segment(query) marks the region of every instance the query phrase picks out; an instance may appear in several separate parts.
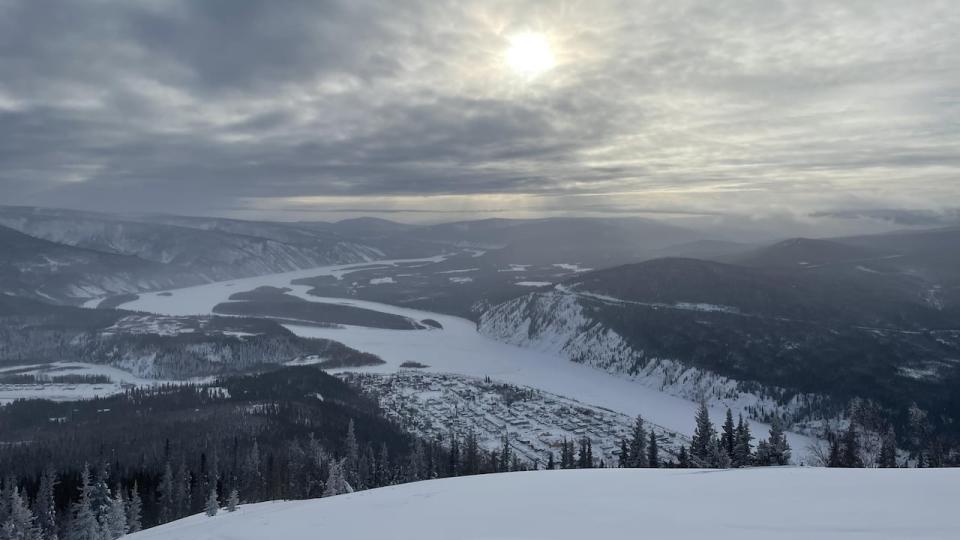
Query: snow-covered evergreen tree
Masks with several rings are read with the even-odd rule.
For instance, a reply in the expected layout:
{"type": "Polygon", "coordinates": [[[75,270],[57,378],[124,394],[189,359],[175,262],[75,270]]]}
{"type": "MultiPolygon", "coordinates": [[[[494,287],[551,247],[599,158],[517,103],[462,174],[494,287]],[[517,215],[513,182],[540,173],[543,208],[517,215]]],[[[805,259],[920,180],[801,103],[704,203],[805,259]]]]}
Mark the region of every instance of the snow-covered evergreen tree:
{"type": "Polygon", "coordinates": [[[406,474],[407,481],[417,481],[425,478],[426,460],[425,452],[421,441],[418,437],[413,443],[407,465],[406,474]]]}
{"type": "Polygon", "coordinates": [[[357,476],[359,460],[359,448],[355,434],[355,428],[353,419],[349,419],[347,431],[344,441],[344,457],[345,455],[344,471],[348,482],[357,483],[357,476]]]}
{"type": "Polygon", "coordinates": [[[239,494],[236,488],[233,488],[230,493],[227,502],[227,512],[235,512],[239,504],[239,494]]]}
{"type": "Polygon", "coordinates": [[[34,503],[34,513],[37,525],[45,540],[57,540],[58,534],[55,494],[55,489],[58,482],[56,472],[51,465],[45,469],[41,477],[39,488],[34,503]]]}
{"type": "Polygon", "coordinates": [[[175,517],[179,518],[188,514],[190,510],[191,492],[191,472],[187,469],[185,461],[181,461],[174,478],[174,495],[175,499],[174,504],[175,517]]]}
{"type": "Polygon", "coordinates": [[[128,527],[126,513],[126,503],[123,498],[122,491],[118,485],[116,492],[111,500],[103,529],[103,536],[108,539],[113,540],[125,535],[128,531],[128,527]]]}
{"type": "Polygon", "coordinates": [[[330,465],[323,495],[325,497],[333,496],[353,492],[346,480],[343,471],[343,460],[334,460],[330,465]]]}
{"type": "Polygon", "coordinates": [[[172,469],[169,462],[167,462],[159,485],[157,489],[158,493],[159,513],[160,523],[165,523],[174,519],[175,505],[175,483],[172,469]]]}
{"type": "Polygon", "coordinates": [[[0,538],[7,540],[41,540],[41,532],[36,523],[35,517],[28,505],[24,495],[9,479],[5,484],[5,490],[3,503],[5,519],[0,525],[0,538]]]}
{"type": "Polygon", "coordinates": [[[101,531],[93,507],[93,488],[88,464],[84,466],[81,475],[78,500],[73,503],[71,510],[71,518],[69,531],[66,540],[101,540],[101,531]]]}
{"type": "Polygon", "coordinates": [[[130,533],[139,532],[142,528],[142,501],[139,492],[138,484],[135,482],[128,498],[126,510],[126,515],[128,530],[130,533]]]}
{"type": "Polygon", "coordinates": [[[205,511],[206,515],[211,517],[216,516],[219,510],[219,502],[217,492],[215,484],[211,489],[207,499],[205,507],[205,511]]]}
{"type": "Polygon", "coordinates": [[[97,469],[97,473],[92,487],[91,506],[96,518],[100,531],[101,538],[112,538],[112,535],[109,522],[110,518],[110,511],[112,503],[112,495],[109,486],[109,468],[105,462],[97,469]]]}

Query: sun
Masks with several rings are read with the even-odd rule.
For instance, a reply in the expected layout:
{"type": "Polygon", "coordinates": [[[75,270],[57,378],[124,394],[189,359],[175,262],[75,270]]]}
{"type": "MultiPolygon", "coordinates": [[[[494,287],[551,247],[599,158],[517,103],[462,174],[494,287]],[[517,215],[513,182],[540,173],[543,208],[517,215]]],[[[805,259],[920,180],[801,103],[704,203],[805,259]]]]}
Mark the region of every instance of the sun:
{"type": "Polygon", "coordinates": [[[555,64],[555,58],[548,39],[544,34],[528,32],[515,35],[509,38],[509,46],[505,55],[507,65],[517,74],[529,78],[535,77],[553,68],[555,64]]]}

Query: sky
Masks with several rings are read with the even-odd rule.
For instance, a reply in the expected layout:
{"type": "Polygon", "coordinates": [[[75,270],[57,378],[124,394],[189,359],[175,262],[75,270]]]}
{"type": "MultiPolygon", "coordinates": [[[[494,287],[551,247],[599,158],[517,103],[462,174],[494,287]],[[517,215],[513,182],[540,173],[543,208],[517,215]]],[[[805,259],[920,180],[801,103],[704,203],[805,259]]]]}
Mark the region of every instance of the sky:
{"type": "Polygon", "coordinates": [[[0,203],[276,219],[321,219],[373,215],[405,221],[445,221],[478,217],[529,217],[559,215],[649,215],[708,220],[724,215],[746,220],[845,220],[896,215],[937,217],[960,203],[960,1],[798,1],[568,1],[320,0],[90,1],[0,0],[0,203]]]}

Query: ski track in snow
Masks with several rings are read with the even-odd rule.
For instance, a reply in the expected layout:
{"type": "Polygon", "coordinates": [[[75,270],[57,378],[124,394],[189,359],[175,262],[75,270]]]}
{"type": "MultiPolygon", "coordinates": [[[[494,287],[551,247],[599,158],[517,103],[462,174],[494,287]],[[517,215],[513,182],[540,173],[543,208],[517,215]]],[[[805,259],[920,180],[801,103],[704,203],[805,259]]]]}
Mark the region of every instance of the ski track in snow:
{"type": "MultiPolygon", "coordinates": [[[[379,261],[333,266],[212,283],[181,289],[140,294],[138,299],[120,306],[120,308],[169,315],[210,315],[216,305],[227,300],[230,295],[264,286],[291,288],[291,294],[309,301],[339,304],[375,310],[420,320],[429,318],[440,322],[443,328],[423,331],[390,330],[351,326],[332,328],[284,325],[297,335],[338,341],[356,349],[380,356],[387,363],[376,366],[343,370],[388,373],[396,372],[402,362],[413,361],[427,364],[429,371],[493,378],[505,382],[535,388],[633,416],[639,414],[665,428],[688,436],[692,434],[697,404],[595,368],[575,363],[557,355],[499,342],[480,334],[472,321],[458,317],[375,302],[343,298],[310,296],[310,286],[292,284],[292,280],[325,275],[345,275],[353,268],[377,264],[392,265],[419,261],[440,262],[447,256],[440,255],[427,259],[379,261]]],[[[788,433],[788,439],[797,462],[807,461],[807,448],[814,440],[803,435],[788,433]]],[[[769,426],[753,421],[752,425],[754,436],[765,437],[769,426]]],[[[713,407],[710,415],[718,426],[722,421],[725,409],[713,407]]]]}

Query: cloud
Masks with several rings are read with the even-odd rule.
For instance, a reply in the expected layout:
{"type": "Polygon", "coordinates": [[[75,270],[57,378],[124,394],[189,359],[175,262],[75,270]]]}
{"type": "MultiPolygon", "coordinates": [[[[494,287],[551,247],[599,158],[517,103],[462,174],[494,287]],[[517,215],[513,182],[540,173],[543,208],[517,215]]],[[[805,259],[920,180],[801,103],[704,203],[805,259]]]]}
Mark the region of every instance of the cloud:
{"type": "Polygon", "coordinates": [[[107,1],[0,0],[0,196],[9,203],[196,213],[243,207],[283,213],[290,200],[325,202],[316,208],[448,213],[443,197],[458,197],[462,213],[502,213],[486,203],[493,197],[516,205],[516,212],[618,213],[636,210],[743,214],[897,208],[937,209],[960,195],[960,44],[960,6],[946,0],[909,5],[891,0],[834,2],[745,1],[733,5],[704,1],[486,2],[422,1],[107,1]],[[502,57],[510,35],[541,31],[555,48],[556,68],[531,80],[511,74],[502,57]]]}

